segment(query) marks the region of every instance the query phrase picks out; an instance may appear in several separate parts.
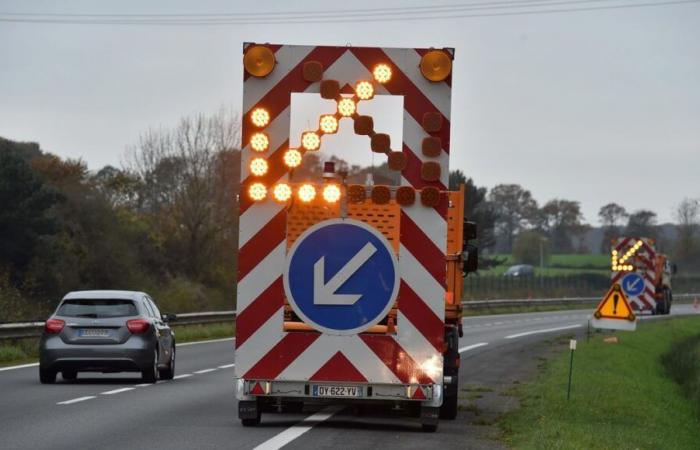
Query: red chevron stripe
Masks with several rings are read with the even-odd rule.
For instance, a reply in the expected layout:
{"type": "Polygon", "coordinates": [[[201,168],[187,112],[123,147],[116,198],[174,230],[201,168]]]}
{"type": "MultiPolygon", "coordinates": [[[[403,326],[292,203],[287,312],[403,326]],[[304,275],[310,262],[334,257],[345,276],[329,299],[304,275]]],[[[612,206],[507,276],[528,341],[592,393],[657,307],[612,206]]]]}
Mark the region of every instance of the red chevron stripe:
{"type": "MultiPolygon", "coordinates": [[[[273,120],[290,105],[291,99],[291,94],[295,92],[304,92],[312,83],[304,80],[302,71],[304,63],[308,61],[318,61],[322,63],[325,69],[331,66],[347,49],[343,47],[317,47],[293,68],[273,87],[264,96],[257,104],[253,105],[244,113],[245,118],[255,107],[263,107],[269,112],[271,121],[273,120]]],[[[248,142],[249,138],[253,131],[253,126],[244,126],[242,136],[244,145],[248,142]]],[[[249,121],[244,121],[244,125],[249,121]]]]}
{"type": "Polygon", "coordinates": [[[274,379],[312,344],[317,339],[322,335],[319,333],[306,333],[297,332],[293,333],[288,333],[250,369],[246,372],[243,378],[248,379],[274,379]]]}
{"type": "MultiPolygon", "coordinates": [[[[404,109],[409,112],[420,125],[422,122],[423,114],[427,112],[439,112],[438,108],[436,108],[426,95],[401,71],[394,68],[390,82],[383,84],[387,91],[393,95],[404,95],[404,109]]],[[[349,49],[365,67],[371,72],[376,65],[380,63],[386,63],[393,66],[391,58],[382,50],[378,48],[352,47],[349,49]]],[[[443,125],[439,133],[433,134],[440,137],[445,151],[449,154],[450,132],[450,123],[448,119],[443,116],[443,125]]]]}
{"type": "Polygon", "coordinates": [[[631,238],[623,238],[623,239],[620,243],[619,242],[615,248],[618,252],[621,252],[622,248],[627,246],[631,238]]]}
{"type": "Polygon", "coordinates": [[[267,223],[247,242],[239,249],[238,268],[238,278],[239,282],[245,278],[270,252],[286,239],[286,210],[283,209],[267,223]]]}
{"type": "Polygon", "coordinates": [[[322,381],[355,382],[365,383],[368,381],[360,371],[338,350],[314,375],[310,377],[310,381],[322,381]]]}
{"type": "Polygon", "coordinates": [[[446,287],[446,265],[444,252],[435,246],[432,242],[406,213],[401,211],[400,225],[401,233],[401,242],[435,279],[441,286],[446,287]]]}
{"type": "Polygon", "coordinates": [[[402,172],[402,176],[408,180],[414,188],[419,189],[428,186],[436,187],[441,190],[446,190],[446,186],[441,181],[427,182],[421,178],[422,159],[421,161],[410,148],[404,143],[403,146],[403,152],[407,159],[407,163],[406,167],[402,172]]]}
{"type": "Polygon", "coordinates": [[[237,314],[236,341],[236,346],[239,347],[252,335],[274,314],[284,305],[284,290],[281,276],[273,283],[248,306],[241,312],[237,314]]]}
{"type": "Polygon", "coordinates": [[[395,375],[401,382],[413,384],[433,384],[434,382],[419,366],[399,344],[391,336],[360,334],[360,337],[363,341],[395,375]]]}
{"type": "Polygon", "coordinates": [[[398,308],[413,325],[431,344],[438,352],[442,353],[443,349],[444,335],[444,324],[416,293],[401,279],[398,308]]]}

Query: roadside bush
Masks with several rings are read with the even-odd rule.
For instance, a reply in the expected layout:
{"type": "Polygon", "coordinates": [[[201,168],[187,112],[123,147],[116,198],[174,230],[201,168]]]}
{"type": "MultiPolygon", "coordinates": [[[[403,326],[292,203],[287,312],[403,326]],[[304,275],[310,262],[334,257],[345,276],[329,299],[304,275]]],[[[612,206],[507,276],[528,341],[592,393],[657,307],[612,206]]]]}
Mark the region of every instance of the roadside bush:
{"type": "Polygon", "coordinates": [[[700,417],[700,335],[698,335],[680,342],[674,346],[672,351],[663,356],[662,361],[666,369],[669,376],[681,386],[688,397],[695,406],[698,414],[700,417]]]}

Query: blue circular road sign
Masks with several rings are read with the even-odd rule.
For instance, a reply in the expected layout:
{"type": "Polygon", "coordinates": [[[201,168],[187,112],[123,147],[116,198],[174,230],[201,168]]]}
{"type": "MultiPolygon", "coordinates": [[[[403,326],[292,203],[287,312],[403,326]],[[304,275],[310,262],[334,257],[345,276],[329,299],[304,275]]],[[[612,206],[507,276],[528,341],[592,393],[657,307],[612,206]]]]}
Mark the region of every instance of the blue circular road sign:
{"type": "Polygon", "coordinates": [[[295,242],[289,251],[283,280],[287,298],[294,311],[307,323],[328,334],[343,335],[356,334],[376,324],[388,314],[398,294],[399,280],[398,264],[393,249],[385,237],[378,231],[365,223],[350,219],[333,219],[321,222],[307,229],[295,242]]]}
{"type": "Polygon", "coordinates": [[[636,273],[632,272],[624,276],[621,281],[621,286],[626,295],[634,297],[639,295],[643,292],[645,288],[645,284],[644,280],[642,276],[636,273]]]}

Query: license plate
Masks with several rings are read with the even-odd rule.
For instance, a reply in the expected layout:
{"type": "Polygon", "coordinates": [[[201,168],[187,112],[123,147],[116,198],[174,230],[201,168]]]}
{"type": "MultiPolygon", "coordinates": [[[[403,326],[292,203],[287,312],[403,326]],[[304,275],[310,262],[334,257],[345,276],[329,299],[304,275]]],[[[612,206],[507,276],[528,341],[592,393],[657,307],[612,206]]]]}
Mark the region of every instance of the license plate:
{"type": "Polygon", "coordinates": [[[362,397],[363,393],[363,388],[360,386],[335,386],[313,385],[312,388],[312,395],[316,397],[362,397]]]}
{"type": "Polygon", "coordinates": [[[108,337],[109,335],[109,330],[107,329],[80,329],[78,333],[79,337],[108,337]]]}

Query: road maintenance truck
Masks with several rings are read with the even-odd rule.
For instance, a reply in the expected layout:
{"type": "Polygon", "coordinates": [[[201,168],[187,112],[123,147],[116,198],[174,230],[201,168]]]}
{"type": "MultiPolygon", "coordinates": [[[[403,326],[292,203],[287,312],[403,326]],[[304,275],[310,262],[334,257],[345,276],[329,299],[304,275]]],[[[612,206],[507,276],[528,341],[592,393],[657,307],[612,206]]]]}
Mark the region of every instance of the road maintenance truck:
{"type": "Polygon", "coordinates": [[[670,314],[673,298],[672,293],[671,278],[676,270],[676,266],[668,260],[666,255],[656,251],[655,240],[647,238],[620,237],[612,240],[611,256],[612,284],[619,284],[630,302],[633,309],[638,313],[661,314],[670,314]]]}
{"type": "Polygon", "coordinates": [[[278,45],[248,43],[243,48],[244,84],[236,336],[236,393],[243,426],[259,425],[262,411],[301,409],[305,403],[352,403],[403,407],[419,416],[424,431],[435,431],[440,417],[453,420],[457,411],[459,357],[458,346],[462,323],[461,303],[464,272],[476,270],[477,249],[469,244],[476,232],[473,224],[464,222],[464,189],[448,192],[450,136],[451,79],[454,50],[447,48],[414,49],[278,45]],[[298,170],[306,153],[323,152],[323,144],[346,121],[357,135],[366,136],[366,147],[349,149],[383,159],[400,180],[397,186],[349,183],[347,175],[328,162],[320,179],[305,179],[298,170]],[[384,95],[403,97],[401,139],[391,139],[390,133],[375,126],[383,121],[362,113],[364,104],[384,95]],[[298,136],[290,136],[291,96],[296,93],[315,94],[329,110],[298,136]]]}

